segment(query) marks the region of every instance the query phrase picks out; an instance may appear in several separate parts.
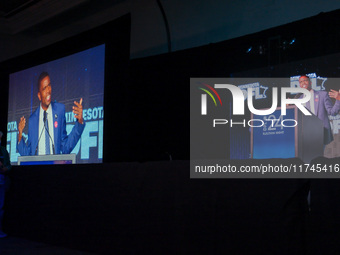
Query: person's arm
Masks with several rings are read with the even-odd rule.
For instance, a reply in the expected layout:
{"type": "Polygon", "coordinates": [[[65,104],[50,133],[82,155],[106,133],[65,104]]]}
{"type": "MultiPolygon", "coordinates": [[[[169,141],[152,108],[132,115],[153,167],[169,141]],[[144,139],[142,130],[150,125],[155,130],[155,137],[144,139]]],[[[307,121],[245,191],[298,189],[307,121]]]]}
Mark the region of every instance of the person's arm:
{"type": "Polygon", "coordinates": [[[28,138],[27,145],[22,137],[23,129],[24,129],[26,124],[26,120],[24,116],[22,116],[19,123],[18,128],[18,137],[17,150],[21,156],[24,156],[31,155],[31,147],[29,139],[28,138]]]}
{"type": "Polygon", "coordinates": [[[71,132],[67,135],[66,129],[65,108],[63,108],[63,112],[62,116],[61,125],[62,130],[61,133],[61,147],[60,149],[62,154],[69,154],[77,144],[84,130],[85,126],[85,121],[83,120],[82,107],[82,98],[79,103],[75,102],[75,106],[73,106],[73,113],[74,113],[77,120],[71,132]]]}
{"type": "Polygon", "coordinates": [[[331,100],[329,96],[326,94],[325,93],[325,98],[324,105],[326,110],[329,116],[330,115],[337,115],[340,110],[340,101],[338,100],[337,99],[334,105],[333,105],[331,100]]]}

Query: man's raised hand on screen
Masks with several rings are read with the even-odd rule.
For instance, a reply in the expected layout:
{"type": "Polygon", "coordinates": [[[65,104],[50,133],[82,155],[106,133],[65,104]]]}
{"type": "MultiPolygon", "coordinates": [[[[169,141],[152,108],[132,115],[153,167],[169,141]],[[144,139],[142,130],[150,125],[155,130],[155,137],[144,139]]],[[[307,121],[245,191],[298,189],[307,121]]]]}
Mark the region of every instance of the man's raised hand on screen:
{"type": "Polygon", "coordinates": [[[24,116],[22,116],[20,120],[18,128],[19,132],[18,141],[19,142],[21,141],[23,129],[25,128],[26,120],[24,116]]]}
{"type": "Polygon", "coordinates": [[[75,106],[73,106],[73,112],[76,119],[78,119],[78,121],[80,124],[84,124],[83,115],[83,108],[82,103],[83,99],[81,98],[79,103],[75,101],[74,102],[75,106]]]}
{"type": "Polygon", "coordinates": [[[338,91],[331,89],[329,93],[329,96],[336,99],[336,100],[340,100],[340,91],[338,91]]]}

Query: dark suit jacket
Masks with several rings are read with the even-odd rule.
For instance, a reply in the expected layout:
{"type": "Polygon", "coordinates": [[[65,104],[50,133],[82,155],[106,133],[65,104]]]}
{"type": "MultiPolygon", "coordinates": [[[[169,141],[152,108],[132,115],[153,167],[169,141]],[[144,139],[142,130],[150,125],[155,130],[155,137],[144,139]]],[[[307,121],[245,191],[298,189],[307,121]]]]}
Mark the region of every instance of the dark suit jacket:
{"type": "Polygon", "coordinates": [[[328,115],[337,115],[340,109],[340,101],[336,100],[335,104],[333,105],[331,100],[326,91],[315,91],[314,89],[314,102],[315,114],[319,119],[323,121],[324,126],[325,130],[324,135],[324,144],[329,144],[332,140],[333,142],[333,136],[332,134],[329,120],[328,115]]]}

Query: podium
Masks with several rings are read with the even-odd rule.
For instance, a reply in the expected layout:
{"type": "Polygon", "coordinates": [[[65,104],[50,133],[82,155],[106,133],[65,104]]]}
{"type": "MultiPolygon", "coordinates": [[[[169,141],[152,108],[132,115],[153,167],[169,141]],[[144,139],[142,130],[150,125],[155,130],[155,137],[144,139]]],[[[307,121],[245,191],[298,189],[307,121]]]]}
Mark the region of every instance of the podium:
{"type": "Polygon", "coordinates": [[[44,165],[63,164],[75,164],[76,162],[76,154],[57,154],[55,155],[47,155],[27,156],[19,156],[18,159],[18,165],[44,165]]]}
{"type": "Polygon", "coordinates": [[[307,163],[319,156],[323,156],[324,146],[324,128],[323,123],[316,115],[306,116],[295,106],[288,106],[286,112],[285,116],[281,115],[281,107],[277,108],[272,114],[263,116],[261,115],[252,115],[253,124],[251,128],[251,158],[257,159],[280,158],[292,158],[297,157],[307,163]],[[261,123],[263,126],[259,127],[261,123]]]}

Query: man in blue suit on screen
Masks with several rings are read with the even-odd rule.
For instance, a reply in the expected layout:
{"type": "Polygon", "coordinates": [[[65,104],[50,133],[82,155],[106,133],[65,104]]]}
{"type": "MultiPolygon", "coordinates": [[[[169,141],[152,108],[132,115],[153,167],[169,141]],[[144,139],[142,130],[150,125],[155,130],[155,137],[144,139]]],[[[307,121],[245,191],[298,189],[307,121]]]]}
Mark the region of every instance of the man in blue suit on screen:
{"type": "Polygon", "coordinates": [[[79,102],[74,101],[73,111],[74,115],[77,120],[70,134],[67,136],[66,128],[65,105],[60,103],[52,102],[51,101],[52,88],[49,74],[46,71],[40,74],[38,81],[38,97],[41,104],[29,118],[28,139],[26,143],[22,137],[22,133],[26,123],[25,116],[21,117],[18,129],[19,129],[17,149],[21,156],[34,155],[63,154],[69,154],[73,149],[75,147],[81,136],[85,126],[83,116],[82,97],[79,102]]]}

